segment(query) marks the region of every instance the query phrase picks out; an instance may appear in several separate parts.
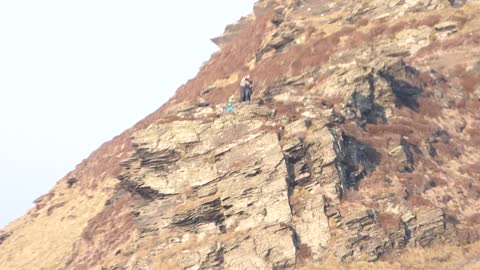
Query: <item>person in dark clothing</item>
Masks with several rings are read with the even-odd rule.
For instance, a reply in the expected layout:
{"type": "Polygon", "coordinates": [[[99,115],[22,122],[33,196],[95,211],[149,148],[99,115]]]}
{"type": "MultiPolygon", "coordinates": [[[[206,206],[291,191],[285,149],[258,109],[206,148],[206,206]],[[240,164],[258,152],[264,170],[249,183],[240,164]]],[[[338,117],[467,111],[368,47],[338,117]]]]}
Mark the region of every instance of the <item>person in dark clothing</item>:
{"type": "Polygon", "coordinates": [[[243,78],[242,79],[240,85],[240,98],[241,102],[250,101],[251,99],[252,94],[253,90],[253,81],[251,80],[249,75],[248,75],[243,78]]]}

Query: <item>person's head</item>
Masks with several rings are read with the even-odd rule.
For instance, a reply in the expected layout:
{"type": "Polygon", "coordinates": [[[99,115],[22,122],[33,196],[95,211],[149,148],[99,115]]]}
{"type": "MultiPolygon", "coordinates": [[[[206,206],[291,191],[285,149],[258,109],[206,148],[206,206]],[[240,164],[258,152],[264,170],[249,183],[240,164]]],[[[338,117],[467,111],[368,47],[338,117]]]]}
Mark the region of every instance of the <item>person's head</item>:
{"type": "Polygon", "coordinates": [[[250,80],[251,79],[249,74],[248,73],[245,77],[245,79],[250,80]]]}

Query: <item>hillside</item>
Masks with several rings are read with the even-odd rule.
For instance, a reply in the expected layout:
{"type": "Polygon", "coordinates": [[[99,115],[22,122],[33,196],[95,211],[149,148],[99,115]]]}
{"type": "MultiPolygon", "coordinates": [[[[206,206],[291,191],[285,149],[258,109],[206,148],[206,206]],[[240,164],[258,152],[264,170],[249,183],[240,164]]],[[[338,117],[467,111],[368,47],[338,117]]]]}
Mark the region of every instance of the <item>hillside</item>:
{"type": "Polygon", "coordinates": [[[144,270],[151,269],[480,269],[480,142],[480,0],[261,0],[255,6],[252,14],[227,27],[223,36],[212,39],[220,48],[201,68],[197,76],[182,86],[166,104],[131,128],[102,146],[67,175],[49,193],[35,200],[36,207],[0,231],[0,270],[60,269],[144,270]],[[249,73],[254,81],[254,94],[252,103],[238,103],[240,79],[249,73]],[[225,112],[226,101],[234,99],[234,112],[225,112]]]}

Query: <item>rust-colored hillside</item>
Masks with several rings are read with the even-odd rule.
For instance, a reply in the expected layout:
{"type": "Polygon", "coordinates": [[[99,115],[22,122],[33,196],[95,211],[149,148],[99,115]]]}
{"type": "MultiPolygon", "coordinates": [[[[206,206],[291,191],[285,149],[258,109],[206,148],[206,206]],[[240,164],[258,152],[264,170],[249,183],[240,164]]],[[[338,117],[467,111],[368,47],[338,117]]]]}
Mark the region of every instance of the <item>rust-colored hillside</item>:
{"type": "Polygon", "coordinates": [[[196,77],[181,87],[168,103],[133,127],[101,147],[66,176],[47,194],[36,200],[36,207],[0,231],[0,270],[61,269],[144,270],[149,269],[480,269],[480,109],[480,0],[337,0],[261,0],[255,6],[252,14],[227,27],[224,36],[212,39],[221,49],[204,64],[196,77]],[[238,103],[240,79],[247,73],[254,79],[254,94],[252,103],[238,103]],[[227,100],[234,100],[234,112],[226,113],[225,107],[227,100]]]}

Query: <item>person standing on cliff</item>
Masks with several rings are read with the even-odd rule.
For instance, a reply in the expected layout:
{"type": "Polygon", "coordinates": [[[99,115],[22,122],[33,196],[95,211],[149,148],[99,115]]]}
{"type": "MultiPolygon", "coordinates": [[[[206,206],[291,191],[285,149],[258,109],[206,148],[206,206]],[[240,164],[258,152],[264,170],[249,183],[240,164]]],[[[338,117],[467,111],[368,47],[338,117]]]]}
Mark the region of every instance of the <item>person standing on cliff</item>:
{"type": "Polygon", "coordinates": [[[242,78],[240,85],[240,98],[241,102],[250,101],[253,90],[253,82],[250,77],[250,75],[246,75],[246,76],[242,78]]]}

